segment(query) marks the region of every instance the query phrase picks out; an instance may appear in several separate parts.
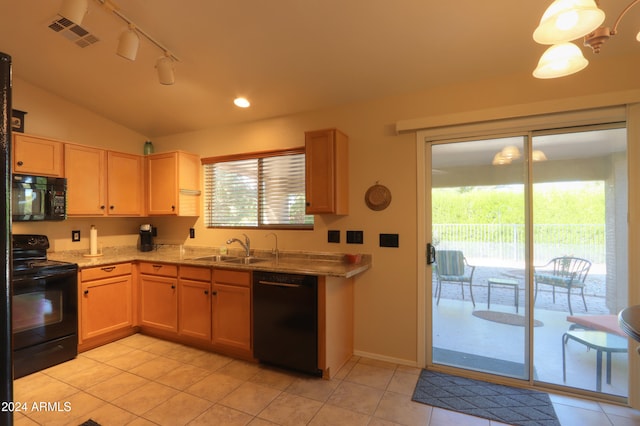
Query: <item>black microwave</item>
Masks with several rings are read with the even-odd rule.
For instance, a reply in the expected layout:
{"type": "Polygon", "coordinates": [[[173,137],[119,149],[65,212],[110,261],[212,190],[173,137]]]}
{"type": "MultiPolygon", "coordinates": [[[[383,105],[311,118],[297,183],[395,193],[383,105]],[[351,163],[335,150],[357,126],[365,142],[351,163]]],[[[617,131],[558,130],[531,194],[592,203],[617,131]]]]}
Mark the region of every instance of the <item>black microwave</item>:
{"type": "Polygon", "coordinates": [[[14,174],[12,178],[12,217],[13,221],[25,221],[62,220],[66,219],[66,179],[42,176],[22,175],[14,174]]]}

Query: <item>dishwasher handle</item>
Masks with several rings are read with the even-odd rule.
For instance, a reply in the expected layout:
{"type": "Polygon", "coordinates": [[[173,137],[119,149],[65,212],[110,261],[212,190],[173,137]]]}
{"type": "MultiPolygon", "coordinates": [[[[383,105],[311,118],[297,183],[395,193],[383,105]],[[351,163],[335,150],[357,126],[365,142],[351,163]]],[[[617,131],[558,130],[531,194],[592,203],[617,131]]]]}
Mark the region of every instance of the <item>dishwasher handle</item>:
{"type": "Polygon", "coordinates": [[[299,284],[293,284],[278,282],[262,280],[259,280],[257,283],[261,285],[275,286],[279,287],[298,288],[302,286],[299,284]]]}

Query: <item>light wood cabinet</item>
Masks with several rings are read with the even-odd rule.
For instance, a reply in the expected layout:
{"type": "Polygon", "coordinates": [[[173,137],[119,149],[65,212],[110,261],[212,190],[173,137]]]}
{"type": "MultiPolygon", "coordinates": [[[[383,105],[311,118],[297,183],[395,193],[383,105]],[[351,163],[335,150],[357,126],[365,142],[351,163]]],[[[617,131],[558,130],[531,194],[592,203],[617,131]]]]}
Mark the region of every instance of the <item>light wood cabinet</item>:
{"type": "Polygon", "coordinates": [[[179,151],[153,154],[146,157],[147,163],[148,206],[146,211],[151,215],[199,216],[200,212],[200,160],[197,155],[179,151]]]}
{"type": "Polygon", "coordinates": [[[215,269],[213,276],[213,290],[212,341],[215,347],[247,356],[252,356],[252,343],[251,324],[252,320],[251,297],[251,273],[247,271],[237,271],[221,269],[215,269]]]}
{"type": "Polygon", "coordinates": [[[46,138],[18,133],[13,133],[12,155],[13,161],[12,165],[13,173],[22,174],[27,174],[63,177],[64,152],[64,143],[46,138]]]}
{"type": "Polygon", "coordinates": [[[179,334],[207,341],[211,341],[211,314],[212,310],[211,289],[212,282],[211,281],[212,273],[210,268],[206,268],[187,266],[180,266],[179,273],[179,334]]]}
{"type": "Polygon", "coordinates": [[[143,156],[112,151],[107,151],[107,193],[108,207],[107,214],[111,216],[141,216],[144,212],[144,165],[143,156]]]}
{"type": "Polygon", "coordinates": [[[170,265],[151,263],[140,263],[140,277],[139,281],[140,289],[140,321],[141,325],[168,332],[177,333],[178,329],[178,290],[177,269],[177,265],[170,265]]]}
{"type": "Polygon", "coordinates": [[[65,174],[67,178],[67,215],[72,216],[139,216],[143,214],[144,201],[143,182],[143,160],[141,156],[104,150],[87,146],[72,144],[65,144],[65,174]]]}
{"type": "Polygon", "coordinates": [[[344,215],[348,214],[348,136],[336,129],[328,129],[324,130],[305,132],[305,158],[306,188],[306,214],[329,214],[344,215]]]}
{"type": "Polygon", "coordinates": [[[80,277],[80,318],[79,325],[80,343],[125,329],[130,329],[133,325],[133,314],[132,265],[128,263],[96,267],[80,270],[80,277]]]}

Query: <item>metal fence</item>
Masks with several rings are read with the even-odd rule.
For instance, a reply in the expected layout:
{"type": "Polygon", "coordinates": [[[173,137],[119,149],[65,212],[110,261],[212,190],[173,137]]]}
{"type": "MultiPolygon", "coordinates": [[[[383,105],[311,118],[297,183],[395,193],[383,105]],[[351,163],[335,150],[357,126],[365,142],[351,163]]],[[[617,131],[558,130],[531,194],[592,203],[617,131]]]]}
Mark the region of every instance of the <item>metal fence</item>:
{"type": "MultiPolygon", "coordinates": [[[[462,250],[467,258],[482,259],[500,259],[504,261],[517,263],[524,262],[525,250],[525,229],[524,224],[433,224],[433,243],[438,250],[453,249],[462,250]]],[[[570,255],[587,259],[596,264],[605,262],[606,251],[605,246],[605,224],[534,224],[533,229],[534,253],[534,263],[542,264],[554,257],[570,255]]]]}

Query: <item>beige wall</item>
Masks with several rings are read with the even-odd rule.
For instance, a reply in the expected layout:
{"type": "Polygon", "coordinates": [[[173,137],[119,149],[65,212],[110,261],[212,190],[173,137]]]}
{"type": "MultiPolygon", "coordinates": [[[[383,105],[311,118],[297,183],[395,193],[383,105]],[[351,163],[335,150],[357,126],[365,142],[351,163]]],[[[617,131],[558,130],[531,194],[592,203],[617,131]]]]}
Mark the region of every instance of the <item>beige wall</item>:
{"type": "MultiPolygon", "coordinates": [[[[586,71],[564,79],[545,81],[534,80],[529,74],[500,77],[487,81],[471,82],[450,87],[440,87],[422,92],[342,106],[326,110],[171,136],[154,138],[155,152],[174,149],[196,152],[203,157],[269,149],[301,146],[304,142],[304,131],[336,126],[350,137],[350,214],[344,217],[317,216],[314,231],[278,231],[280,249],[371,253],[374,260],[374,267],[356,279],[356,315],[355,346],[358,353],[399,362],[416,363],[418,359],[418,269],[421,265],[417,244],[417,193],[416,138],[413,132],[395,134],[396,121],[435,116],[454,115],[461,120],[479,110],[498,108],[506,115],[526,113],[529,104],[599,94],[617,93],[640,88],[636,73],[640,67],[640,57],[612,59],[605,64],[605,58],[594,59],[586,71]],[[364,203],[364,192],[377,181],[391,189],[393,199],[388,209],[378,212],[369,210],[364,203]],[[378,247],[379,233],[399,233],[400,248],[378,247]],[[364,245],[346,245],[345,230],[364,230],[364,245]],[[342,244],[328,244],[326,238],[328,229],[342,230],[342,244]]],[[[26,132],[132,152],[140,152],[145,137],[102,119],[97,115],[80,109],[23,82],[14,85],[14,108],[28,110],[26,132]]],[[[32,229],[47,234],[56,241],[56,250],[76,248],[70,241],[70,229],[82,229],[87,236],[90,223],[96,223],[104,245],[135,241],[137,226],[147,220],[101,219],[71,219],[62,224],[19,225],[14,228],[17,233],[32,229]]],[[[201,220],[163,218],[149,220],[159,228],[160,241],[219,247],[228,238],[242,232],[205,229],[201,220]],[[189,226],[196,227],[196,239],[187,238],[189,226]]],[[[264,238],[266,232],[248,231],[254,248],[270,248],[273,240],[264,238]]]]}

